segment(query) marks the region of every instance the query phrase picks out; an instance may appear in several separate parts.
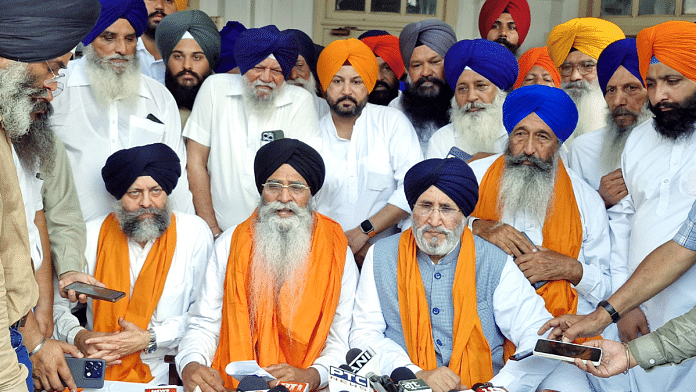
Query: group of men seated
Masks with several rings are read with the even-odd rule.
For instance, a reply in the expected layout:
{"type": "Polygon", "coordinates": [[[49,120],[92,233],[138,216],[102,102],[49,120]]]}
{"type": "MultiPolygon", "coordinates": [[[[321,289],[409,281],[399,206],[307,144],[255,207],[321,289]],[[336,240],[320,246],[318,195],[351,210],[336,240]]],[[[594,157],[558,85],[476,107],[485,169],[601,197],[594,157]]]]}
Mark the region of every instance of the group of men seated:
{"type": "Polygon", "coordinates": [[[638,339],[695,307],[693,222],[696,209],[696,23],[673,21],[646,28],[633,40],[610,22],[593,18],[574,18],[550,30],[547,45],[516,55],[532,24],[527,0],[486,0],[478,18],[481,38],[458,40],[452,27],[436,19],[406,25],[398,37],[378,29],[319,48],[303,31],[268,26],[248,29],[232,21],[220,32],[209,16],[174,0],[46,0],[42,11],[26,0],[0,11],[0,47],[1,207],[0,390],[61,390],[75,387],[63,354],[106,360],[106,380],[166,385],[170,369],[163,357],[172,355],[186,391],[223,391],[239,384],[224,371],[229,362],[254,360],[279,381],[302,382],[312,390],[327,387],[330,368],[342,365],[349,348],[374,349],[382,375],[405,366],[437,392],[466,389],[486,381],[510,391],[666,391],[690,389],[696,378],[696,367],[670,338],[638,339]],[[509,356],[534,348],[537,340],[549,336],[606,348],[609,352],[601,368],[534,357],[515,362],[509,356]],[[125,298],[112,303],[91,299],[65,288],[78,281],[125,292],[125,298]],[[53,29],[50,39],[27,29],[33,17],[53,29]],[[84,49],[81,59],[68,52],[80,41],[84,49]],[[632,342],[625,348],[601,339],[632,342]],[[680,364],[644,371],[671,360],[680,364]],[[650,273],[665,270],[650,283],[650,273]]]}

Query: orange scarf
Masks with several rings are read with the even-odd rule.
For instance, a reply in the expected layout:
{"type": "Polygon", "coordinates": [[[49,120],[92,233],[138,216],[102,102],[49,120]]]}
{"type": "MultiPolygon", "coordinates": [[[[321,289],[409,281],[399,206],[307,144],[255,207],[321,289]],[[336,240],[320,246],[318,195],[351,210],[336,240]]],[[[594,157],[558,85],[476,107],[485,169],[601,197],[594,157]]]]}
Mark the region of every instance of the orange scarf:
{"type": "MultiPolygon", "coordinates": [[[[130,295],[130,265],[128,241],[121,229],[118,221],[112,212],[104,221],[100,230],[97,254],[97,261],[94,276],[109,288],[125,292],[127,297],[114,303],[103,301],[93,301],[93,331],[112,332],[121,330],[118,322],[119,316],[133,323],[143,330],[148,328],[149,322],[161,296],[176,246],[176,220],[173,213],[169,228],[154,243],[134,285],[132,295],[130,295]]],[[[153,379],[149,367],[142,362],[139,351],[122,358],[122,364],[110,366],[106,369],[105,379],[115,381],[146,383],[153,379]]]]}
{"type": "Polygon", "coordinates": [[[295,306],[282,306],[280,310],[274,309],[272,299],[258,301],[255,311],[256,327],[251,331],[248,290],[250,266],[254,247],[254,225],[258,217],[256,211],[251,217],[237,227],[232,237],[224,287],[220,340],[212,367],[220,372],[228,389],[234,387],[238,383],[224,371],[226,365],[233,361],[256,360],[261,367],[279,363],[286,363],[303,369],[313,364],[324,348],[340,297],[347,245],[347,240],[339,224],[322,215],[315,213],[311,250],[304,267],[280,288],[279,300],[280,304],[291,304],[295,306]],[[290,286],[299,279],[307,283],[304,289],[299,293],[290,286]]]}
{"type": "MultiPolygon", "coordinates": [[[[467,227],[461,237],[461,247],[457,263],[452,294],[454,310],[453,337],[453,349],[449,367],[455,373],[460,376],[462,384],[470,386],[478,382],[488,382],[493,376],[491,351],[487,340],[484,335],[477,311],[476,277],[476,255],[473,235],[467,227]]],[[[424,370],[431,370],[437,367],[429,309],[416,256],[417,246],[412,232],[410,228],[400,236],[397,270],[399,307],[406,345],[411,361],[424,370]]]]}

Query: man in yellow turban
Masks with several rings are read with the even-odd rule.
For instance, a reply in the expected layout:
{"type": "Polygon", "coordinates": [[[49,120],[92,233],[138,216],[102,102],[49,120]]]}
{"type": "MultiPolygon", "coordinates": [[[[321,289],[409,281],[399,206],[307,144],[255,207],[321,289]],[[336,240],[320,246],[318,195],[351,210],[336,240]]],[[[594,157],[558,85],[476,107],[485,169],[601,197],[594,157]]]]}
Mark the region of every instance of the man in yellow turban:
{"type": "Polygon", "coordinates": [[[579,120],[575,131],[566,142],[567,147],[571,144],[575,137],[605,126],[607,113],[606,104],[597,79],[596,65],[600,54],[610,43],[626,37],[619,27],[612,23],[598,18],[576,18],[554,27],[550,33],[547,43],[549,55],[561,74],[561,86],[575,102],[579,113],[579,120]]]}
{"type": "Polygon", "coordinates": [[[421,149],[414,129],[407,117],[397,109],[368,103],[368,97],[375,85],[378,75],[378,67],[374,53],[364,42],[354,39],[336,41],[328,45],[320,54],[317,66],[317,73],[330,109],[330,116],[324,116],[320,121],[323,143],[321,153],[326,165],[325,185],[315,198],[317,211],[337,221],[342,227],[348,239],[348,243],[360,265],[369,246],[376,240],[398,232],[396,224],[409,215],[410,209],[403,191],[403,179],[407,170],[422,159],[421,149]]]}

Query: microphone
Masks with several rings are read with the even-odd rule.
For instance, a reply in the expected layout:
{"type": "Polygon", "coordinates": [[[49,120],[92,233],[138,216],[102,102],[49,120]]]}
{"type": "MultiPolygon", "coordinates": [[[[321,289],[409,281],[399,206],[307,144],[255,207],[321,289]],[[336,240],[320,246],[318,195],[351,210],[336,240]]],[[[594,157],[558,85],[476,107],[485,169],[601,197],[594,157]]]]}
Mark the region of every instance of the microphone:
{"type": "Polygon", "coordinates": [[[347,352],[346,357],[346,364],[349,364],[355,360],[362,352],[362,350],[358,348],[352,348],[347,352]]]}
{"type": "Polygon", "coordinates": [[[338,368],[331,366],[329,368],[329,392],[372,392],[369,382],[367,378],[357,375],[350,371],[342,368],[338,368]]]}
{"type": "Polygon", "coordinates": [[[390,376],[391,379],[396,383],[407,380],[412,380],[417,378],[415,374],[411,370],[406,367],[398,367],[393,370],[390,376]]]}
{"type": "Polygon", "coordinates": [[[381,370],[378,356],[372,348],[368,347],[367,350],[362,351],[356,356],[354,356],[357,348],[351,349],[346,356],[346,360],[350,359],[349,356],[354,357],[352,361],[346,361],[355,374],[367,377],[369,378],[368,373],[381,374],[381,370]]]}
{"type": "Polygon", "coordinates": [[[285,387],[288,391],[289,392],[309,392],[308,389],[309,386],[308,383],[295,382],[289,381],[280,381],[277,385],[285,387]]]}
{"type": "Polygon", "coordinates": [[[399,392],[432,392],[432,390],[425,381],[416,378],[415,374],[409,369],[405,367],[401,367],[394,369],[391,375],[392,380],[398,384],[399,392]]]}
{"type": "Polygon", "coordinates": [[[365,376],[370,382],[370,384],[372,388],[376,392],[387,392],[381,382],[381,377],[372,372],[368,372],[365,376]]]}
{"type": "Polygon", "coordinates": [[[268,390],[268,392],[289,392],[288,388],[283,385],[279,384],[268,390]]]}
{"type": "Polygon", "coordinates": [[[269,390],[269,386],[267,382],[262,378],[258,376],[253,375],[249,375],[241,379],[238,386],[237,391],[240,392],[261,391],[265,391],[269,390]]]}

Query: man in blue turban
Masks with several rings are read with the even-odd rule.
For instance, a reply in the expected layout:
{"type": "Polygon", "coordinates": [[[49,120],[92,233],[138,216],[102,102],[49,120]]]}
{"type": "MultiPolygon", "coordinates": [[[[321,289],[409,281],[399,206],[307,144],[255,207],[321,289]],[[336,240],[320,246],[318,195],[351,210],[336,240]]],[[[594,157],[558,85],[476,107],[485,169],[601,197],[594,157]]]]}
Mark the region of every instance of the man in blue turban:
{"type": "MultiPolygon", "coordinates": [[[[560,153],[563,142],[572,134],[579,119],[575,104],[565,91],[554,87],[540,85],[522,86],[510,93],[503,104],[503,122],[509,136],[505,153],[474,161],[471,166],[480,183],[478,204],[472,215],[478,219],[472,222],[473,233],[487,239],[515,258],[516,264],[547,304],[547,309],[553,314],[587,314],[595,309],[599,301],[611,293],[610,246],[608,220],[601,198],[581,177],[566,167],[560,153]]],[[[541,385],[538,389],[590,391],[589,380],[585,373],[570,364],[561,364],[541,385]]]]}
{"type": "Polygon", "coordinates": [[[290,29],[283,31],[292,35],[295,41],[299,51],[297,61],[293,67],[289,77],[286,81],[297,86],[302,87],[312,94],[314,98],[315,107],[320,118],[329,112],[329,106],[326,100],[322,97],[319,80],[317,74],[317,69],[318,53],[312,40],[307,34],[300,30],[294,29],[290,29]]]}
{"type": "Polygon", "coordinates": [[[436,132],[431,139],[427,155],[429,157],[446,157],[451,147],[455,146],[476,159],[504,151],[507,135],[502,122],[502,107],[507,93],[512,87],[517,77],[518,65],[514,55],[508,50],[496,42],[482,39],[460,41],[451,47],[445,57],[445,73],[447,82],[454,92],[450,112],[451,122],[436,132]]]}
{"type": "Polygon", "coordinates": [[[221,48],[220,59],[215,71],[217,73],[240,73],[234,56],[234,47],[238,38],[246,29],[244,25],[237,21],[228,21],[227,23],[220,32],[221,48]]]}
{"type": "Polygon", "coordinates": [[[597,64],[598,80],[609,109],[605,127],[578,137],[569,148],[569,166],[584,178],[593,188],[597,189],[608,209],[628,194],[620,166],[620,159],[627,139],[634,128],[652,117],[648,104],[648,94],[640,74],[636,40],[631,37],[610,43],[599,56],[597,64]]]}

